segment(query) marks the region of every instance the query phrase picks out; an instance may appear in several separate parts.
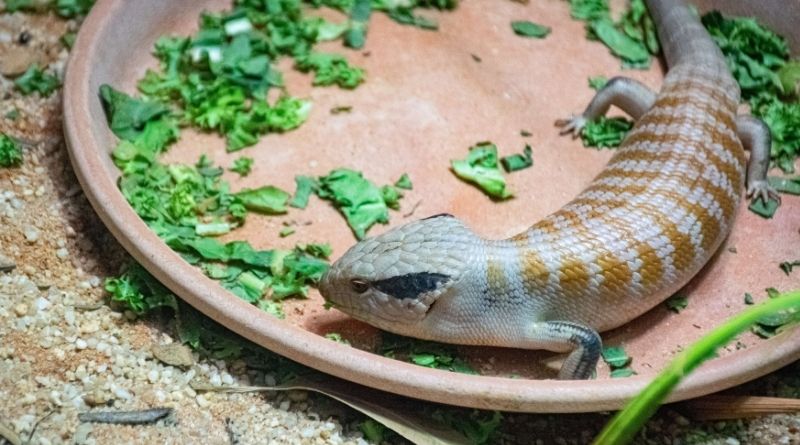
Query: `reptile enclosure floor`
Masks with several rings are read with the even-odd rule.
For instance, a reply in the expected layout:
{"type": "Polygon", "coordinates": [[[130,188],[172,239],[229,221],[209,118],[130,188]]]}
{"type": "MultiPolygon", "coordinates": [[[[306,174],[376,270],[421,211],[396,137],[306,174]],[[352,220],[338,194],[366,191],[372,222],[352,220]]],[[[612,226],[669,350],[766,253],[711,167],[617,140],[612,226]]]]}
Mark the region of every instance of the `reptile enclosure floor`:
{"type": "MultiPolygon", "coordinates": [[[[591,97],[588,76],[625,74],[658,89],[664,70],[657,62],[649,71],[624,71],[604,47],[585,38],[582,23],[570,19],[566,1],[538,0],[526,5],[509,1],[469,0],[453,12],[433,14],[441,25],[437,33],[399,25],[378,12],[372,16],[366,49],[356,52],[328,44],[367,71],[367,82],[352,92],[334,88],[311,88],[309,78],[282,64],[291,95],[311,98],[314,107],[308,121],[294,132],[264,137],[257,146],[229,155],[218,137],[184,131],[181,141],[168,152],[167,161],[194,163],[202,152],[224,167],[243,154],[256,159],[253,172],[246,179],[225,173],[234,189],[272,184],[293,191],[295,174],[320,175],[344,165],[361,171],[377,184],[391,183],[407,171],[415,186],[402,201],[402,210],[391,214],[391,225],[373,227],[372,236],[414,219],[442,212],[454,213],[486,237],[512,236],[570,200],[602,169],[612,152],[582,148],[580,141],[559,136],[552,122],[582,109],[591,97]],[[448,169],[450,159],[465,158],[469,146],[488,139],[498,144],[502,155],[520,152],[526,142],[533,146],[534,167],[507,176],[515,199],[494,203],[474,187],[461,182],[448,169]],[[552,34],[541,40],[520,38],[511,32],[509,21],[527,19],[552,27],[552,34]],[[334,115],[328,111],[336,106],[351,106],[353,111],[334,115]],[[534,136],[521,137],[523,128],[534,136]]],[[[108,227],[135,258],[185,300],[224,325],[271,350],[338,377],[399,394],[457,405],[516,411],[577,412],[619,408],[681,349],[745,306],[742,298],[746,291],[763,300],[766,287],[797,288],[797,278],[786,276],[777,265],[799,253],[800,198],[786,196],[774,219],[765,220],[748,211],[742,202],[734,231],[716,257],[682,293],[688,296],[689,306],[677,315],[661,305],[621,328],[602,334],[606,345],[625,345],[638,376],[610,380],[606,365],[600,364],[596,381],[554,381],[557,356],[548,352],[461,347],[458,353],[480,371],[480,376],[428,369],[367,352],[380,338],[376,330],[335,310],[326,311],[318,294],[286,304],[287,318],[284,322],[256,309],[221,288],[166,247],[133,212],[115,186],[118,172],[108,155],[115,143],[97,96],[103,82],[132,93],[137,79],[156,62],[149,54],[157,37],[167,34],[187,35],[195,30],[200,11],[230,8],[229,1],[100,0],[82,28],[69,64],[65,88],[65,126],[74,167],[88,197],[108,227]],[[358,347],[340,345],[321,336],[334,330],[358,347]]],[[[800,358],[800,330],[795,330],[766,341],[746,332],[739,339],[744,348],[729,347],[689,377],[671,397],[671,401],[694,397],[745,382],[800,358]]],[[[308,209],[276,217],[253,216],[234,235],[261,248],[289,248],[300,242],[331,242],[335,259],[356,241],[344,221],[329,204],[313,197],[308,209]],[[285,239],[277,236],[283,222],[299,222],[296,234],[285,239]]],[[[787,8],[783,2],[762,2],[760,13],[776,29],[788,32],[792,15],[770,7],[787,8]]],[[[743,12],[743,2],[721,2],[727,11],[743,12]]]]}

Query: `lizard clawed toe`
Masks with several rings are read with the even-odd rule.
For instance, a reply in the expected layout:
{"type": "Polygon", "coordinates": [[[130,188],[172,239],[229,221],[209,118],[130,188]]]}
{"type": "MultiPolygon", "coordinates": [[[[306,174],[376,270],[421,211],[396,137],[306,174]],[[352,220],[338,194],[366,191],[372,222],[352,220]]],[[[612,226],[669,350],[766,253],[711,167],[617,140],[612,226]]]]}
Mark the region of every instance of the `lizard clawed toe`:
{"type": "Polygon", "coordinates": [[[751,199],[754,202],[760,198],[765,204],[771,199],[776,200],[780,205],[781,201],[780,196],[776,189],[769,184],[767,180],[757,180],[750,183],[747,188],[747,197],[751,199]]]}
{"type": "Polygon", "coordinates": [[[573,139],[577,138],[587,123],[587,119],[581,115],[573,115],[566,119],[560,119],[555,122],[555,125],[561,129],[559,133],[562,135],[571,134],[573,139]]]}

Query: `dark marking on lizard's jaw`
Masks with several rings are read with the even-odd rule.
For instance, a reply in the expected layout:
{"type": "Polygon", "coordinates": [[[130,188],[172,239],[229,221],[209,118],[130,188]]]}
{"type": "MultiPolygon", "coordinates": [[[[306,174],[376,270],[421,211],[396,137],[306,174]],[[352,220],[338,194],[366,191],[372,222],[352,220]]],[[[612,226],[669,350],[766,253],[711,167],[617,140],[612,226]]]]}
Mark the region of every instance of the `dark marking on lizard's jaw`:
{"type": "Polygon", "coordinates": [[[423,220],[427,220],[436,218],[445,217],[454,218],[454,215],[453,215],[449,213],[440,213],[421,219],[423,220]]]}
{"type": "Polygon", "coordinates": [[[386,294],[399,299],[416,298],[421,295],[435,290],[447,282],[451,280],[450,276],[445,274],[425,272],[416,272],[375,281],[371,283],[373,287],[386,294]]]}

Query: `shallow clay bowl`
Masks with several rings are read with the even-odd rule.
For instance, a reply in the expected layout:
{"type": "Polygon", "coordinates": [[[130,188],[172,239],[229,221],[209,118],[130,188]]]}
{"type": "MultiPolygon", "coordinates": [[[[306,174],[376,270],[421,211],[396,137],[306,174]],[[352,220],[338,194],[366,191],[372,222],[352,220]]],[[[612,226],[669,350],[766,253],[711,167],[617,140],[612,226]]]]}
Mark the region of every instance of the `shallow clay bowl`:
{"type": "MultiPolygon", "coordinates": [[[[411,220],[443,212],[453,213],[486,237],[506,237],[517,233],[570,200],[602,169],[612,152],[582,148],[580,141],[559,136],[552,122],[582,109],[592,95],[586,78],[596,75],[612,76],[621,73],[620,64],[602,45],[586,40],[582,23],[570,19],[567,1],[538,0],[526,5],[510,1],[469,0],[452,13],[431,13],[441,24],[436,33],[397,24],[378,12],[372,16],[366,49],[355,53],[333,42],[322,48],[345,53],[353,64],[367,68],[367,82],[354,91],[310,87],[310,78],[293,71],[288,60],[281,64],[291,94],[311,99],[314,107],[308,121],[296,131],[264,137],[256,147],[229,154],[218,137],[184,131],[181,141],[165,155],[168,162],[194,163],[202,152],[226,168],[241,154],[256,158],[254,172],[245,178],[225,173],[234,189],[272,184],[291,191],[295,174],[320,175],[344,166],[360,170],[377,184],[391,183],[407,171],[415,187],[402,199],[402,209],[391,214],[391,225],[373,227],[371,236],[411,220]],[[520,152],[526,143],[533,145],[534,167],[507,176],[515,199],[495,203],[448,171],[449,160],[465,157],[469,146],[484,139],[497,143],[502,155],[520,152]],[[508,22],[525,18],[552,27],[552,33],[542,41],[513,35],[508,22]],[[332,107],[351,106],[351,113],[331,114],[332,107]],[[521,137],[523,128],[534,136],[521,137]]],[[[82,27],[68,67],[65,91],[65,128],[74,167],[86,193],[103,221],[132,255],[179,296],[226,327],[267,348],[316,369],[372,387],[417,398],[465,406],[515,411],[574,412],[615,409],[640,390],[681,349],[745,306],[742,298],[746,291],[763,300],[767,286],[787,290],[797,286],[797,277],[786,277],[777,264],[797,257],[800,199],[786,196],[774,219],[765,220],[748,211],[742,202],[733,233],[710,264],[681,292],[688,297],[688,308],[675,314],[661,305],[621,328],[603,334],[604,344],[625,346],[638,376],[610,379],[607,367],[601,363],[595,381],[553,381],[559,356],[547,352],[459,346],[458,353],[482,374],[468,375],[425,368],[370,352],[381,338],[378,331],[335,310],[325,310],[319,293],[286,304],[287,320],[279,320],[238,299],[176,255],[137,217],[115,185],[119,174],[108,155],[117,141],[109,130],[97,91],[104,82],[131,93],[147,68],[157,65],[149,53],[159,35],[187,35],[195,30],[200,11],[230,8],[229,1],[169,0],[100,0],[82,27]],[[322,338],[326,332],[339,332],[354,344],[354,348],[322,338]]],[[[740,384],[800,358],[800,329],[767,340],[743,333],[740,348],[729,347],[683,382],[670,400],[687,399],[740,384]]],[[[342,218],[328,203],[313,198],[308,208],[277,217],[250,216],[245,226],[231,234],[260,248],[289,248],[300,242],[331,242],[335,259],[356,241],[342,218]],[[277,236],[283,222],[298,221],[297,233],[285,239],[277,236]]],[[[785,2],[762,2],[755,12],[783,33],[798,32],[789,21],[799,13],[787,12],[785,2]]],[[[658,90],[664,72],[657,62],[649,71],[624,71],[658,90]]],[[[747,2],[719,2],[727,11],[746,12],[747,2]]],[[[342,20],[342,16],[327,10],[324,14],[342,20]]]]}

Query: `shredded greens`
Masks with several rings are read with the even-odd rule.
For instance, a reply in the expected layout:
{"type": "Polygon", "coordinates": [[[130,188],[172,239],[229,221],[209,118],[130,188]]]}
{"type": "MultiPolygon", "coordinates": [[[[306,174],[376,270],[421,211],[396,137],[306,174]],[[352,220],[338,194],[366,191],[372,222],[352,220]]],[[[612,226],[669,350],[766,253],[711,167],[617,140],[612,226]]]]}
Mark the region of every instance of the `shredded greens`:
{"type": "Polygon", "coordinates": [[[379,352],[385,356],[400,359],[404,359],[421,366],[469,374],[476,374],[475,370],[466,362],[456,356],[456,349],[451,345],[428,341],[424,341],[388,333],[383,333],[379,352]]]}
{"type": "Polygon", "coordinates": [[[34,64],[29,67],[23,74],[14,81],[15,87],[24,95],[28,95],[35,92],[39,93],[42,97],[46,97],[53,93],[60,85],[60,81],[56,76],[47,73],[34,64]]]}
{"type": "Polygon", "coordinates": [[[585,147],[606,148],[618,147],[633,126],[632,121],[622,117],[607,117],[603,116],[596,120],[588,121],[580,133],[582,141],[585,147]]]}
{"type": "Polygon", "coordinates": [[[254,160],[253,158],[241,156],[235,160],[233,166],[228,169],[238,174],[243,177],[248,176],[251,171],[254,160]]]}
{"type": "Polygon", "coordinates": [[[367,230],[376,223],[387,224],[389,219],[388,212],[389,207],[395,209],[399,207],[399,199],[402,195],[397,187],[390,186],[378,187],[364,177],[361,172],[348,169],[335,169],[325,176],[318,178],[318,186],[315,191],[320,198],[331,201],[334,205],[345,217],[357,239],[363,239],[366,235],[367,230]]]}
{"type": "Polygon", "coordinates": [[[632,360],[621,346],[604,347],[600,355],[609,366],[611,370],[610,376],[613,378],[627,377],[637,374],[630,367],[632,360]]]}
{"type": "Polygon", "coordinates": [[[533,165],[532,153],[532,149],[530,145],[526,143],[522,154],[515,154],[503,157],[500,160],[505,171],[509,173],[528,168],[533,165]]]}
{"type": "Polygon", "coordinates": [[[607,0],[569,0],[572,17],[586,22],[587,36],[591,39],[601,41],[611,52],[623,62],[623,67],[645,69],[649,67],[653,56],[659,54],[660,48],[653,21],[650,17],[642,0],[630,0],[629,5],[617,22],[612,20],[607,0]]]}
{"type": "Polygon", "coordinates": [[[551,32],[551,28],[529,21],[511,21],[511,27],[515,34],[523,37],[536,38],[544,38],[551,32]]]}
{"type": "Polygon", "coordinates": [[[11,167],[20,165],[22,163],[23,157],[21,148],[16,140],[12,139],[10,136],[0,133],[0,167],[11,167]]]}
{"type": "Polygon", "coordinates": [[[506,189],[506,182],[498,165],[497,146],[489,142],[481,142],[471,147],[467,158],[463,160],[451,160],[451,167],[454,173],[460,178],[476,185],[485,193],[494,199],[500,200],[509,198],[514,195],[506,189]]]}

